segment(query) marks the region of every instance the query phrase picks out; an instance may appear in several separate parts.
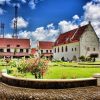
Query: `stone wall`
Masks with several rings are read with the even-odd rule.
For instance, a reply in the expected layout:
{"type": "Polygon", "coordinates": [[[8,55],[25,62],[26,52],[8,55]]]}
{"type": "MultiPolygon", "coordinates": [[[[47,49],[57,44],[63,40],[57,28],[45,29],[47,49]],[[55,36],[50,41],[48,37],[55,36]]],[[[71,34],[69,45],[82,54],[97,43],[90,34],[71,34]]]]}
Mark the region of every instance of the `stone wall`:
{"type": "Polygon", "coordinates": [[[80,39],[80,56],[88,56],[92,53],[98,53],[99,55],[99,40],[94,30],[90,24],[86,30],[85,29],[84,35],[83,33],[80,39]],[[88,49],[89,47],[89,51],[88,49]],[[94,49],[95,47],[95,51],[94,49]]]}
{"type": "Polygon", "coordinates": [[[96,78],[92,78],[78,79],[32,79],[34,80],[30,79],[16,78],[8,75],[5,73],[3,73],[2,76],[2,82],[3,82],[9,85],[20,87],[29,88],[44,89],[59,89],[70,88],[81,87],[92,86],[96,86],[97,84],[97,80],[96,78]]]}

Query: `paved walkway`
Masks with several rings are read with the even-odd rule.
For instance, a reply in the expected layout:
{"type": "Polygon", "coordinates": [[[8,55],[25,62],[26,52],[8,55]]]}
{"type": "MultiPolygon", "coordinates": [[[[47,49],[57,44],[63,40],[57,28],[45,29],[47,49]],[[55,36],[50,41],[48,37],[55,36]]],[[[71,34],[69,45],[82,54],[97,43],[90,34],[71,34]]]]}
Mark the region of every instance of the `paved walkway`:
{"type": "Polygon", "coordinates": [[[90,87],[74,88],[70,89],[72,88],[68,89],[33,89],[23,88],[10,86],[5,84],[1,82],[0,83],[0,100],[100,100],[100,87],[96,87],[94,86],[90,87]]]}

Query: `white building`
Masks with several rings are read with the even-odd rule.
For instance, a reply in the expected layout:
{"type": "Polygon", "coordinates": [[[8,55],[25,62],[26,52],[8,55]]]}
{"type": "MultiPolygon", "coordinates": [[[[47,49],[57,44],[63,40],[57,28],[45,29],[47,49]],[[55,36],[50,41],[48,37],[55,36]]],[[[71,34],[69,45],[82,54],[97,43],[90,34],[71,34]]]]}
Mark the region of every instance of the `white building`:
{"type": "Polygon", "coordinates": [[[63,59],[62,58],[62,57],[66,60],[73,60],[73,58],[77,58],[77,61],[80,56],[84,56],[86,57],[93,53],[98,53],[99,55],[99,39],[96,34],[90,22],[89,23],[89,24],[82,26],[80,26],[77,28],[67,32],[59,35],[59,36],[54,44],[53,51],[54,49],[54,59],[59,60],[63,59]]]}

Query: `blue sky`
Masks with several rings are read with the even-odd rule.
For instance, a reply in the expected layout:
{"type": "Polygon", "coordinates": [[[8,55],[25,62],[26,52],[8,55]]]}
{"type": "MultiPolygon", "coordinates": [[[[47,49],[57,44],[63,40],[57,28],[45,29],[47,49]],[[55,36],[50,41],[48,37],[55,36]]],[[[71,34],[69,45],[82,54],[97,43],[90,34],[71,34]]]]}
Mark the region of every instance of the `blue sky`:
{"type": "Polygon", "coordinates": [[[52,40],[54,41],[57,36],[58,36],[60,32],[65,32],[78,26],[78,24],[84,25],[85,24],[90,20],[95,28],[98,34],[99,34],[98,31],[99,22],[97,27],[95,24],[96,21],[99,21],[100,14],[98,14],[100,10],[100,0],[0,0],[0,21],[5,23],[5,34],[9,36],[10,37],[13,31],[14,10],[14,6],[16,3],[19,7],[18,12],[18,26],[19,36],[22,37],[26,37],[31,38],[31,40],[34,44],[35,42],[33,41],[42,40],[52,40]],[[41,36],[38,38],[36,37],[41,36]]]}

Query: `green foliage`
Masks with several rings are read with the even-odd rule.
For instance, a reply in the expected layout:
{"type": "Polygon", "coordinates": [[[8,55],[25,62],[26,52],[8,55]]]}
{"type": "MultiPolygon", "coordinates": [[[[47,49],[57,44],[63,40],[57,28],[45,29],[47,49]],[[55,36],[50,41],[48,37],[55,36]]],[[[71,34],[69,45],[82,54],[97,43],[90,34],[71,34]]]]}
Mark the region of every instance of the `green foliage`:
{"type": "Polygon", "coordinates": [[[79,58],[80,59],[78,60],[85,61],[85,57],[84,56],[80,56],[79,58]]]}
{"type": "Polygon", "coordinates": [[[43,78],[43,75],[47,69],[47,62],[48,64],[47,60],[43,59],[36,58],[38,59],[33,58],[25,59],[23,56],[23,58],[18,60],[14,59],[13,59],[9,62],[9,66],[11,66],[11,68],[16,67],[18,73],[15,74],[21,73],[22,74],[26,74],[28,72],[32,73],[32,75],[35,75],[37,79],[38,78],[43,78]]]}
{"type": "Polygon", "coordinates": [[[13,59],[9,61],[8,65],[12,67],[17,67],[18,60],[17,59],[13,59]]]}
{"type": "Polygon", "coordinates": [[[87,58],[86,56],[86,61],[87,61],[91,62],[92,60],[92,59],[89,55],[87,58]]]}
{"type": "Polygon", "coordinates": [[[90,58],[94,60],[92,61],[95,62],[95,58],[99,57],[98,56],[98,54],[96,53],[92,53],[94,54],[90,54],[90,58]]]}

